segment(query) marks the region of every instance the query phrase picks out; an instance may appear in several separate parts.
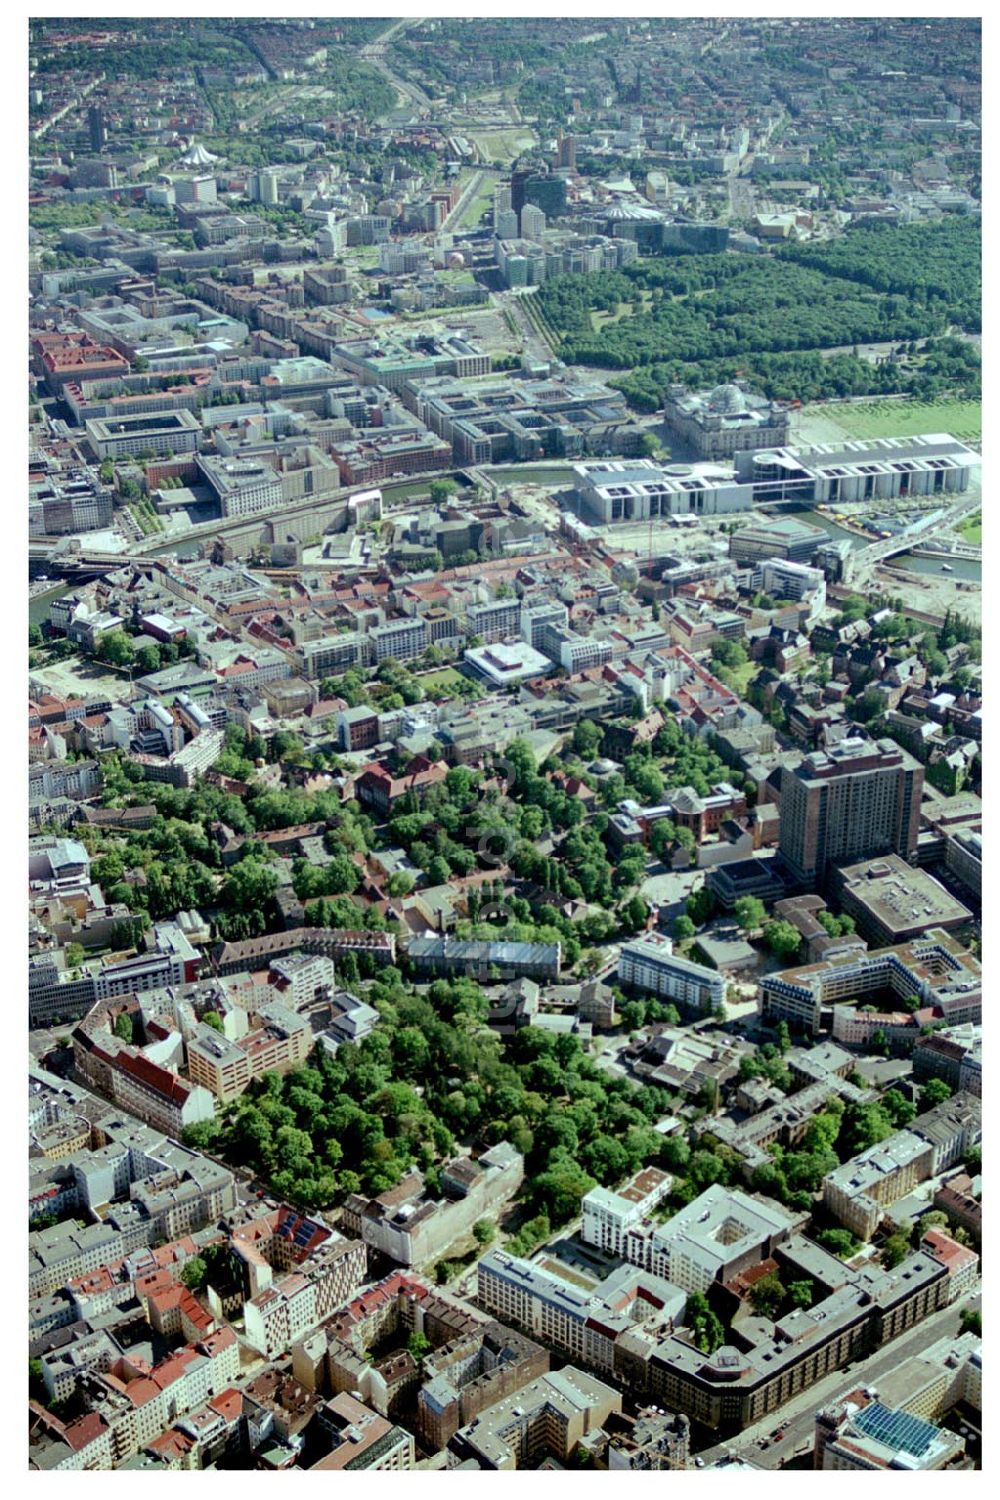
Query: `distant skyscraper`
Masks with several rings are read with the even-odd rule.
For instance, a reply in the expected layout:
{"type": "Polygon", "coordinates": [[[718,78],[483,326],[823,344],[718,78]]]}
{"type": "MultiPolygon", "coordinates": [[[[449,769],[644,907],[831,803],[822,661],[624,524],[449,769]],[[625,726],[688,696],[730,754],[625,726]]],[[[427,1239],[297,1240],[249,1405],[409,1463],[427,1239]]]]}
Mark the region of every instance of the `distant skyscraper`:
{"type": "Polygon", "coordinates": [[[565,135],[559,137],[557,167],[568,169],[572,171],[576,171],[576,138],[572,135],[565,135]]]}
{"type": "Polygon", "coordinates": [[[519,223],[518,216],[511,208],[499,208],[495,214],[495,233],[497,238],[505,240],[516,239],[519,234],[519,223]]]}
{"type": "Polygon", "coordinates": [[[822,883],[831,862],[859,860],[893,852],[908,860],[916,851],[924,773],[921,765],[891,740],[873,741],[859,736],[846,739],[825,750],[805,756],[798,766],[783,772],[780,797],[780,854],[799,880],[811,885],[822,883]]]}
{"type": "Polygon", "coordinates": [[[91,149],[96,152],[102,150],[107,143],[107,129],[102,107],[94,105],[88,108],[88,124],[91,149]]]}
{"type": "Polygon", "coordinates": [[[256,200],[266,205],[275,206],[279,204],[279,181],[280,173],[278,168],[260,168],[255,175],[254,182],[256,200]]]}
{"type": "Polygon", "coordinates": [[[522,169],[513,172],[511,179],[511,193],[510,206],[519,216],[525,202],[525,187],[532,174],[530,170],[522,169]]]}
{"type": "Polygon", "coordinates": [[[520,217],[520,231],[523,238],[530,239],[538,239],[546,228],[546,215],[541,209],[529,202],[523,206],[520,217]]]}
{"type": "Polygon", "coordinates": [[[531,173],[523,183],[523,198],[520,205],[514,204],[519,210],[527,203],[533,204],[542,210],[549,219],[556,218],[565,213],[567,197],[565,178],[551,174],[531,173]]]}

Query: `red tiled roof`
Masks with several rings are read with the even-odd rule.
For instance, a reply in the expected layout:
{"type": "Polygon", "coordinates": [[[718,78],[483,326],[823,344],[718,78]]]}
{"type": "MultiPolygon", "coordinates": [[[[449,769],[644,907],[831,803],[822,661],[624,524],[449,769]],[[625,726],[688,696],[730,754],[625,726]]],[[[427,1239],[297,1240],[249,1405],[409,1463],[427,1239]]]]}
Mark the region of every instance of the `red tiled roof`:
{"type": "Polygon", "coordinates": [[[236,1334],[231,1327],[226,1326],[217,1329],[198,1341],[197,1349],[203,1352],[210,1358],[215,1357],[218,1353],[236,1342],[236,1334]]]}
{"type": "Polygon", "coordinates": [[[133,1405],[137,1407],[145,1404],[160,1394],[161,1386],[151,1378],[145,1377],[129,1382],[125,1389],[126,1394],[133,1405]]]}
{"type": "Polygon", "coordinates": [[[212,1399],[208,1405],[228,1422],[234,1421],[241,1415],[243,1407],[243,1394],[235,1388],[229,1388],[212,1399]]]}
{"type": "Polygon", "coordinates": [[[168,1070],[150,1061],[140,1054],[132,1055],[123,1051],[115,1060],[120,1069],[131,1074],[138,1080],[175,1104],[181,1105],[188,1099],[191,1089],[190,1085],[168,1070]]]}
{"type": "Polygon", "coordinates": [[[107,1426],[106,1420],[97,1413],[91,1412],[71,1424],[64,1429],[64,1437],[69,1446],[77,1452],[98,1438],[107,1426]]]}
{"type": "Polygon", "coordinates": [[[195,1446],[195,1440],[175,1427],[164,1432],[147,1444],[147,1448],[152,1451],[167,1459],[186,1457],[195,1446]]]}
{"type": "Polygon", "coordinates": [[[168,1301],[162,1300],[175,1286],[172,1275],[167,1268],[158,1268],[153,1271],[142,1273],[136,1277],[134,1285],[137,1296],[147,1298],[161,1307],[169,1305],[168,1301]]]}
{"type": "Polygon", "coordinates": [[[923,1244],[934,1258],[946,1265],[950,1273],[961,1268],[978,1259],[977,1253],[970,1248],[962,1245],[945,1232],[935,1227],[927,1231],[923,1237],[923,1244]]]}
{"type": "MultiPolygon", "coordinates": [[[[147,1299],[152,1307],[156,1308],[161,1314],[179,1305],[187,1289],[181,1285],[168,1280],[165,1286],[160,1279],[169,1275],[165,1272],[157,1272],[142,1280],[142,1293],[147,1299]],[[158,1283],[151,1287],[150,1282],[158,1283]]],[[[140,1291],[140,1284],[137,1280],[136,1291],[140,1291]]]]}
{"type": "Polygon", "coordinates": [[[150,1381],[161,1390],[181,1379],[186,1373],[187,1368],[196,1357],[194,1348],[186,1347],[179,1350],[155,1367],[150,1381]]]}

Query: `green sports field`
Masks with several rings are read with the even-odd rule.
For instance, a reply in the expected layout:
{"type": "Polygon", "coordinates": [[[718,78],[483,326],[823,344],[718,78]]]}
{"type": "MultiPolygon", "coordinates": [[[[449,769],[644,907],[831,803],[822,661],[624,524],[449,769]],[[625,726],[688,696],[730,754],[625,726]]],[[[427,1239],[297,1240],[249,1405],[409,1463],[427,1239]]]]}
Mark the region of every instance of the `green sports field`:
{"type": "Polygon", "coordinates": [[[974,400],[942,400],[927,402],[886,400],[845,404],[826,409],[826,413],[849,437],[860,438],[903,437],[929,433],[946,432],[965,442],[977,444],[981,441],[981,402],[974,400]]]}

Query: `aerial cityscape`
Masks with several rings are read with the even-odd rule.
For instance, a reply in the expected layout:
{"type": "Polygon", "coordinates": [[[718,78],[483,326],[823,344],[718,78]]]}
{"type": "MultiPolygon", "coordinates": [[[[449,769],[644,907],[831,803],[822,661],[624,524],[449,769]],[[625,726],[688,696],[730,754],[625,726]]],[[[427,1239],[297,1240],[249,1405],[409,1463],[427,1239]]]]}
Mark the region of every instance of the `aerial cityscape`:
{"type": "Polygon", "coordinates": [[[32,18],[28,29],[28,613],[29,1471],[978,1471],[981,1465],[982,975],[981,23],[977,18],[32,18]]]}

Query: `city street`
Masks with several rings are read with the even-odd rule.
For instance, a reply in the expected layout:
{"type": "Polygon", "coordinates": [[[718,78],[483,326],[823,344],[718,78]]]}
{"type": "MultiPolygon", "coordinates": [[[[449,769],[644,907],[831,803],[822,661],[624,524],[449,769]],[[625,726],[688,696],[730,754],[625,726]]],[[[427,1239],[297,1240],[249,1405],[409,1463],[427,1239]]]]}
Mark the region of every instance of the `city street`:
{"type": "Polygon", "coordinates": [[[881,1378],[939,1339],[959,1333],[962,1308],[980,1310],[980,1292],[977,1288],[955,1303],[924,1321],[907,1335],[878,1350],[865,1360],[828,1376],[736,1438],[719,1444],[701,1453],[706,1465],[728,1454],[746,1458],[761,1467],[777,1469],[807,1443],[811,1446],[816,1412],[830,1401],[857,1386],[877,1385],[881,1378]],[[759,1442],[787,1423],[785,1435],[778,1444],[771,1441],[765,1449],[759,1448],[759,1442]]]}

